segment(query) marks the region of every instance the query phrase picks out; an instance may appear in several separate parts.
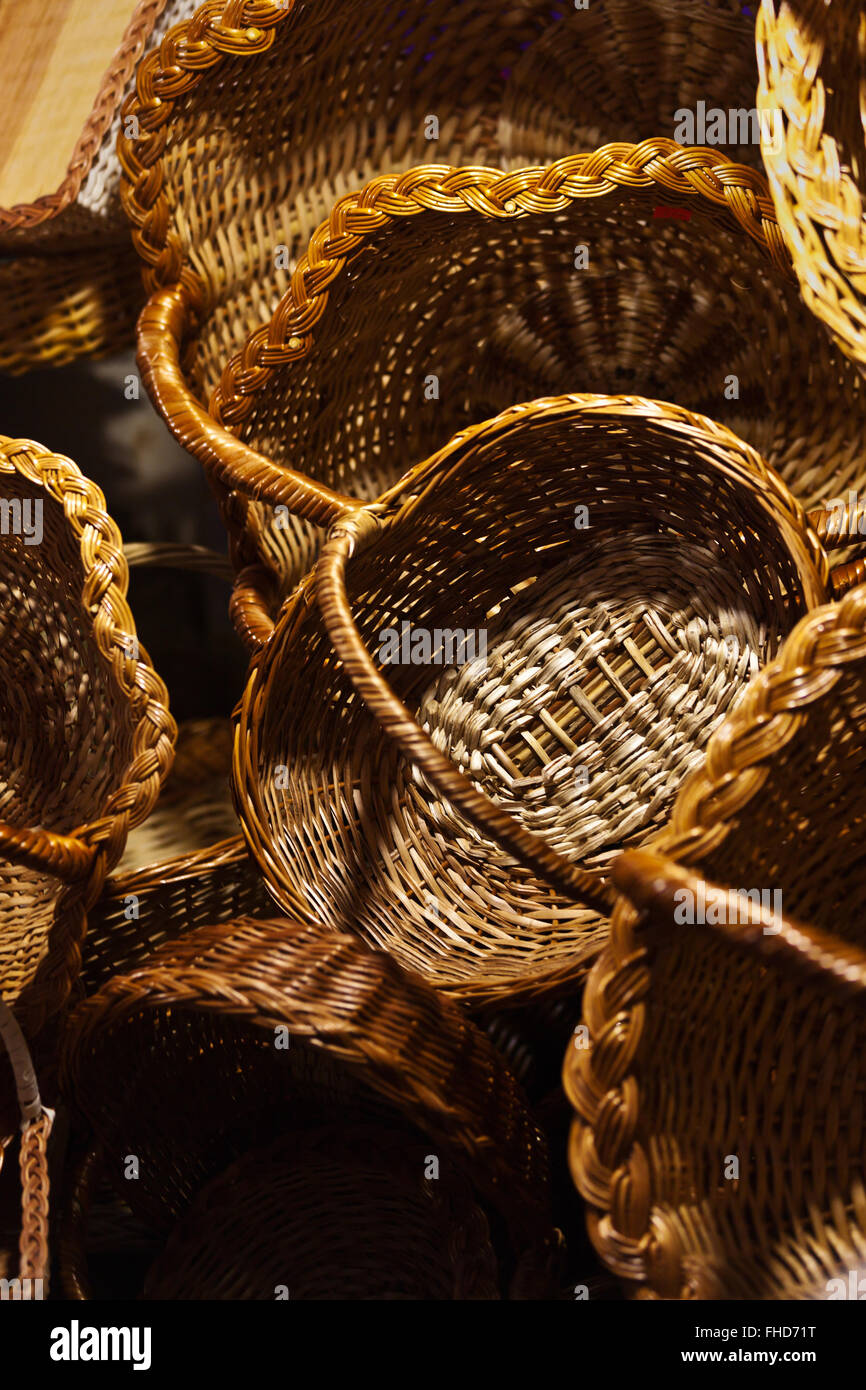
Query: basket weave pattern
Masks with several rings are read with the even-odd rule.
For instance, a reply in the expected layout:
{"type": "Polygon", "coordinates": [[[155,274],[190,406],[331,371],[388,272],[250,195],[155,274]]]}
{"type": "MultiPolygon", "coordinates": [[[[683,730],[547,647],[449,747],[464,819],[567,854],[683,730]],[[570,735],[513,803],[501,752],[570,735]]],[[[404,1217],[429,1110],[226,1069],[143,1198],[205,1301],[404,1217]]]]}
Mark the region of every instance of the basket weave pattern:
{"type": "Polygon", "coordinates": [[[576,1182],[590,1206],[590,1230],[607,1264],[637,1289],[659,1297],[804,1298],[822,1281],[858,1264],[866,1237],[862,1207],[862,1122],[856,1097],[864,1044],[863,991],[866,986],[866,951],[859,906],[863,889],[863,861],[853,844],[863,818],[861,724],[866,676],[866,590],[859,588],[840,603],[804,617],[774,663],[756,678],[737,711],[711,741],[704,765],[684,785],[666,829],[649,845],[648,867],[620,873],[623,892],[613,913],[610,942],[590,977],[583,1006],[592,1046],[567,1051],[564,1082],[577,1112],[570,1155],[576,1182]],[[685,866],[723,887],[763,883],[782,890],[784,916],[812,925],[754,937],[748,951],[733,935],[649,922],[638,909],[651,903],[650,883],[669,872],[685,866]],[[738,1184],[723,1180],[724,1155],[739,1154],[744,1167],[738,1184]],[[832,846],[825,829],[829,812],[842,816],[847,832],[832,846]],[[776,954],[762,970],[754,957],[758,944],[776,954]],[[800,959],[794,976],[783,969],[787,958],[800,959]]]}

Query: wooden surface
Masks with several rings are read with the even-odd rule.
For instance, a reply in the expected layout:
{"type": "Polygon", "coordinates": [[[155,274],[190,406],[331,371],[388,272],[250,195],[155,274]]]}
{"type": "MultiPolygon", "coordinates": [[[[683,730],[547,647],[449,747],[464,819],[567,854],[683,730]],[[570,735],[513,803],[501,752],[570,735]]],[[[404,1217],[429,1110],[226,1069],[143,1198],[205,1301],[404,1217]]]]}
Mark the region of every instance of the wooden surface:
{"type": "Polygon", "coordinates": [[[14,206],[54,192],[62,182],[77,142],[98,97],[103,77],[133,15],[134,0],[12,0],[0,0],[0,68],[3,74],[2,121],[0,125],[0,206],[14,206]]]}

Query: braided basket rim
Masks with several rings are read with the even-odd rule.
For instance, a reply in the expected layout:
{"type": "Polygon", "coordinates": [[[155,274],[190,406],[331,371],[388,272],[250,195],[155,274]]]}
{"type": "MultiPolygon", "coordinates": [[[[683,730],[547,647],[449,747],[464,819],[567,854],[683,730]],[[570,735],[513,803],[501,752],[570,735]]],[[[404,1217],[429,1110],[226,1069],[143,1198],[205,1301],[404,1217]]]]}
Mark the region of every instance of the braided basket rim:
{"type": "Polygon", "coordinates": [[[94,836],[98,840],[110,838],[112,826],[128,813],[128,828],[137,826],[149,816],[172,763],[177,729],[169,710],[167,688],[137,639],[135,622],[127,601],[129,572],[119,528],[107,512],[104,494],[69,458],[55,453],[32,440],[0,436],[0,474],[16,474],[40,488],[63,508],[66,523],[79,544],[84,580],[79,599],[92,627],[92,638],[102,657],[112,665],[115,683],[128,704],[137,690],[145,696],[134,734],[134,743],[142,746],[133,759],[145,752],[155,760],[156,785],[151,777],[134,779],[127,770],[123,783],[110,794],[104,815],[71,831],[73,838],[94,836]],[[79,517],[76,503],[84,492],[87,508],[79,517]],[[99,538],[91,553],[89,541],[99,538]],[[112,803],[119,803],[118,810],[110,811],[112,803]]]}
{"type": "MultiPolygon", "coordinates": [[[[665,827],[643,847],[650,854],[686,866],[707,850],[718,848],[731,830],[726,818],[760,794],[771,764],[800,729],[811,705],[841,680],[847,661],[866,658],[866,585],[860,585],[837,603],[828,603],[804,616],[788,636],[779,655],[754,677],[738,707],[710,739],[703,763],[685,779],[665,827]]],[[[656,1297],[670,1297],[673,1284],[679,1283],[679,1298],[689,1296],[690,1285],[680,1256],[660,1274],[650,1254],[656,1200],[650,1191],[643,1214],[644,1224],[640,1235],[622,1233],[614,1226],[611,1205],[612,1172],[606,1179],[590,1170],[592,1163],[585,1158],[605,1097],[611,1093],[594,1072],[595,1049],[601,1032],[622,1039],[626,1058],[617,1087],[627,1088],[635,1115],[640,1116],[641,1081],[637,1059],[652,985],[645,949],[636,936],[641,914],[624,893],[618,894],[608,942],[586,983],[582,1020],[592,1019],[587,1046],[581,1053],[569,1046],[563,1065],[563,1085],[575,1112],[569,1140],[569,1161],[575,1184],[588,1204],[588,1229],[600,1256],[624,1278],[648,1288],[656,1297]],[[644,983],[639,999],[625,1003],[622,992],[634,984],[637,970],[644,983]]],[[[637,1139],[623,1168],[615,1170],[620,1181],[635,1161],[645,1176],[650,1166],[637,1139]]]]}
{"type": "Polygon", "coordinates": [[[762,0],[755,25],[759,78],[757,101],[759,112],[780,112],[784,133],[780,149],[762,126],[761,150],[780,228],[787,245],[805,304],[826,326],[837,346],[862,367],[866,364],[866,305],[852,288],[849,278],[829,249],[823,231],[843,233],[860,263],[866,264],[866,205],[855,181],[845,169],[845,161],[834,137],[824,128],[825,92],[819,64],[814,63],[806,26],[798,22],[797,9],[785,0],[762,0]]]}

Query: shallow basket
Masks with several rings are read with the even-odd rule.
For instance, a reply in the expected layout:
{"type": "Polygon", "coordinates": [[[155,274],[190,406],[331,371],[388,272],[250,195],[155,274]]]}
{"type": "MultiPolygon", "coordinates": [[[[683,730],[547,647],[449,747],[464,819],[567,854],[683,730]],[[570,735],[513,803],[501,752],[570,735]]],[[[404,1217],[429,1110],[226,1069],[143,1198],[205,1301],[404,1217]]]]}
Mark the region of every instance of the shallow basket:
{"type": "Polygon", "coordinates": [[[518,1275],[545,1268],[558,1244],[550,1229],[546,1146],[519,1087],[486,1037],[461,1012],[381,953],[372,952],[356,939],[288,921],[241,921],[196,930],[179,942],[167,943],[132,974],[115,977],[74,1013],[64,1048],[66,1093],[84,1113],[106,1158],[107,1177],[139,1216],[167,1234],[203,1185],[251,1146],[265,1144],[287,1132],[333,1124],[382,1123],[414,1126],[420,1172],[428,1155],[438,1156],[441,1169],[465,1171],[482,1199],[503,1216],[518,1275]],[[138,1158],[139,1178],[125,1182],[124,1154],[138,1158]]]}
{"type": "MultiPolygon", "coordinates": [[[[288,600],[268,644],[254,661],[239,712],[232,777],[244,832],[275,898],[288,904],[300,897],[314,917],[331,928],[357,932],[448,993],[477,1005],[520,1001],[574,984],[602,942],[609,894],[602,880],[613,853],[644,838],[666,813],[681,779],[742,690],[802,613],[863,573],[862,561],[837,572],[833,581],[819,537],[779,478],[731,432],[685,410],[636,398],[574,396],[532,402],[460,434],[384,500],[335,524],[315,571],[288,600]]],[[[825,534],[829,519],[816,514],[813,522],[825,534]]]]}
{"type": "Polygon", "coordinates": [[[426,1179],[412,1135],[369,1125],[290,1134],[264,1149],[249,1151],[203,1191],[171,1236],[145,1281],[144,1300],[401,1300],[496,1300],[500,1298],[497,1260],[486,1217],[465,1177],[458,1171],[426,1179]]]}
{"type": "MultiPolygon", "coordinates": [[[[725,108],[752,107],[756,80],[752,26],[732,0],[716,0],[697,9],[691,0],[593,0],[586,11],[541,0],[518,0],[506,10],[492,0],[408,0],[397,8],[385,0],[320,0],[316,5],[233,0],[223,6],[205,4],[147,54],[138,69],[136,94],[125,102],[124,115],[139,121],[139,137],[119,141],[125,176],[123,196],[150,292],[183,281],[195,299],[201,323],[191,348],[190,380],[205,400],[229,355],[274,308],[297,258],[336,198],[378,174],[389,174],[425,162],[519,167],[609,139],[635,141],[657,134],[673,137],[679,109],[694,109],[701,99],[725,108]]],[[[732,156],[757,161],[757,145],[732,146],[732,156]]]]}
{"type": "Polygon", "coordinates": [[[27,1035],[35,1034],[64,1003],[79,972],[88,911],[123,851],[129,831],[148,816],[171,763],[176,728],[167,708],[167,691],[138,644],[126,598],[128,570],[117,528],[106,513],[103,494],[69,461],[30,441],[0,438],[0,818],[0,995],[13,1007],[27,1035]]]}
{"type": "Polygon", "coordinates": [[[781,230],[790,251],[805,303],[824,323],[843,352],[866,372],[866,35],[866,13],[858,0],[762,0],[757,21],[757,48],[760,76],[758,106],[768,113],[762,151],[781,230]],[[771,117],[778,123],[777,138],[772,138],[771,117]]]}
{"type": "Polygon", "coordinates": [[[859,587],[841,601],[806,615],[709,745],[704,763],[684,784],[665,828],[643,852],[623,856],[613,870],[619,892],[609,942],[590,976],[584,996],[584,1038],[568,1049],[563,1079],[577,1114],[571,1140],[571,1171],[588,1206],[590,1233],[601,1255],[635,1295],[664,1298],[785,1299],[830,1298],[833,1281],[862,1265],[866,1240],[862,1096],[866,1050],[866,949],[861,901],[866,883],[863,715],[866,704],[866,588],[859,587]]]}
{"type": "MultiPolygon", "coordinates": [[[[865,483],[866,392],[855,368],[828,342],[798,297],[764,178],[708,149],[686,149],[658,138],[635,146],[621,144],[509,175],[491,169],[421,166],[401,176],[381,177],[339,200],[310,243],[277,309],[226,365],[207,412],[199,403],[189,368],[194,299],[186,285],[155,296],[141,317],[139,334],[142,375],[173,432],[202,462],[221,495],[238,567],[261,560],[274,575],[276,598],[257,577],[259,601],[272,609],[314,559],[325,526],[358,499],[373,499],[460,430],[521,400],[568,391],[628,391],[676,402],[727,424],[758,449],[806,505],[865,483]]],[[[255,623],[236,602],[235,623],[248,640],[256,641],[255,623]]]]}

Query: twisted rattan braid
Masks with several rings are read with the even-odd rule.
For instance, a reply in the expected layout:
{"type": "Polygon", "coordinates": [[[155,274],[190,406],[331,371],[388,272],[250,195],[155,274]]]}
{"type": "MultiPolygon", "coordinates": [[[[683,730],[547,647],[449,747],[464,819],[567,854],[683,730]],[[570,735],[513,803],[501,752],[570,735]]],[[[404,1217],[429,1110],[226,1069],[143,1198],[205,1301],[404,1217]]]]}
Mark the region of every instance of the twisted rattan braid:
{"type": "MultiPolygon", "coordinates": [[[[818,713],[866,662],[866,588],[860,587],[838,604],[822,607],[803,618],[786,641],[779,658],[756,677],[734,715],[711,739],[703,766],[686,781],[666,827],[648,846],[653,854],[625,856],[614,874],[624,894],[613,913],[609,943],[593,970],[584,996],[584,1016],[592,1041],[588,1049],[569,1048],[563,1078],[577,1115],[571,1138],[571,1165],[577,1184],[590,1206],[590,1231],[605,1260],[617,1274],[661,1297],[754,1297],[757,1289],[772,1297],[797,1297],[821,1272],[862,1253],[863,1223],[855,1196],[850,1217],[841,1225],[821,1212],[842,1210],[839,1188],[858,1188],[858,1131],[855,1117],[849,1154],[835,1116],[827,1114],[833,1140],[833,1192],[827,1157],[814,1156],[814,1173],[798,1176],[791,1189],[785,1163],[762,1178],[759,1192],[788,1183],[772,1211],[777,1225],[792,1232],[785,1245],[780,1229],[756,1230],[754,1216],[735,1204],[707,1203],[690,1231],[677,1220],[676,1201],[690,1199],[690,1188],[663,1176],[664,1136],[649,1133],[641,1102],[649,1081],[641,1064],[657,947],[661,922],[671,922],[667,911],[654,926],[638,909],[655,901],[668,902],[672,886],[690,881],[678,864],[716,863],[728,839],[731,875],[743,871],[745,828],[734,834],[744,811],[761,805],[775,768],[785,768],[787,750],[802,739],[809,717],[818,713]],[[810,1185],[808,1215],[812,1236],[791,1225],[810,1185]],[[683,1257],[683,1249],[698,1244],[701,1254],[683,1257]],[[732,1257],[738,1241],[743,1253],[743,1267],[732,1257]]],[[[833,1051],[853,1088],[857,1083],[857,1010],[839,1015],[845,996],[864,988],[863,947],[817,929],[778,924],[782,928],[779,946],[747,928],[736,934],[730,926],[718,930],[748,949],[787,960],[813,980],[816,1027],[832,1008],[839,1030],[833,1037],[833,1051]]],[[[767,824],[767,843],[757,847],[758,862],[790,880],[797,857],[810,853],[798,834],[784,869],[784,847],[774,848],[775,825],[767,824]]],[[[740,1047],[768,1042],[776,1025],[756,1017],[740,1047]]],[[[753,963],[744,966],[768,1006],[778,997],[771,973],[756,983],[753,963]]],[[[811,1096],[802,1122],[818,1146],[820,1113],[811,1096]]],[[[850,825],[841,866],[858,864],[857,825],[850,825]]],[[[792,1030],[789,1047],[809,1054],[810,1034],[792,1030]]],[[[790,1095],[792,1053],[788,1051],[778,1085],[790,1095]]],[[[774,1109],[774,1094],[762,1072],[763,1114],[774,1109]]],[[[836,933],[845,922],[832,902],[823,913],[836,933]]],[[[717,972],[728,967],[721,943],[708,963],[717,972]]],[[[807,1010],[803,995],[788,993],[788,1009],[807,1010]]],[[[821,1080],[815,1080],[820,1105],[831,1106],[821,1080]]],[[[796,1127],[799,1117],[787,1110],[786,1125],[796,1127]]],[[[820,747],[812,759],[821,778],[820,747]]],[[[794,1103],[804,1100],[800,1078],[794,1103]]]]}
{"type": "Polygon", "coordinates": [[[24,987],[29,998],[21,1003],[27,1031],[37,1031],[48,1015],[62,1003],[80,969],[80,951],[87,909],[100,893],[105,876],[121,857],[129,829],[141,823],[152,809],[172,761],[176,727],[169,712],[166,688],[137,644],[134,621],[127,602],[128,571],[118,529],[106,513],[103,493],[80,473],[75,464],[29,440],[13,440],[0,436],[0,474],[25,480],[61,506],[64,522],[81,559],[81,591],[73,597],[83,610],[96,650],[109,663],[118,694],[135,722],[131,732],[129,761],[120,785],[114,786],[103,800],[100,815],[60,836],[43,829],[21,833],[10,827],[7,852],[14,861],[16,848],[21,849],[23,861],[50,873],[60,873],[74,884],[61,901],[66,905],[52,931],[49,954],[39,967],[40,983],[33,997],[25,963],[18,965],[16,985],[7,979],[3,991],[12,1002],[24,987]]]}
{"type": "Polygon", "coordinates": [[[756,30],[760,83],[757,102],[762,111],[782,115],[781,140],[762,139],[762,150],[781,230],[790,251],[805,302],[827,326],[838,346],[864,369],[866,362],[866,214],[863,183],[864,138],[862,122],[866,101],[863,79],[864,29],[860,0],[762,0],[756,30]]]}
{"type": "Polygon", "coordinates": [[[121,187],[121,200],[133,229],[133,241],[145,265],[144,278],[147,291],[182,281],[196,298],[202,283],[184,264],[177,235],[170,232],[168,211],[163,192],[165,175],[160,160],[164,147],[163,130],[171,120],[176,99],[196,86],[204,72],[219,63],[224,56],[259,55],[271,46],[275,27],[286,20],[295,4],[278,5],[262,0],[209,0],[189,19],[170,29],[157,49],[146,55],[136,73],[136,93],[129,95],[122,108],[122,121],[131,114],[138,117],[140,134],[134,141],[121,132],[118,142],[118,153],[124,177],[121,187]]]}
{"type": "MultiPolygon", "coordinates": [[[[311,331],[327,306],[328,289],[351,255],[371,233],[400,218],[409,218],[430,210],[449,213],[480,212],[483,216],[502,218],[560,211],[576,199],[603,195],[619,188],[648,188],[654,185],[682,197],[702,196],[727,210],[754,241],[766,248],[777,267],[790,275],[790,265],[762,175],[704,148],[685,148],[668,139],[651,139],[636,145],[609,145],[590,153],[566,157],[549,166],[504,173],[496,169],[471,170],[428,165],[371,181],[362,191],[338,199],[328,220],[315,233],[269,323],[251,335],[244,347],[227,365],[211,401],[211,412],[220,423],[236,425],[249,413],[248,397],[257,393],[277,366],[306,357],[312,346],[311,331]]],[[[287,501],[284,491],[272,501],[287,501]]]]}

